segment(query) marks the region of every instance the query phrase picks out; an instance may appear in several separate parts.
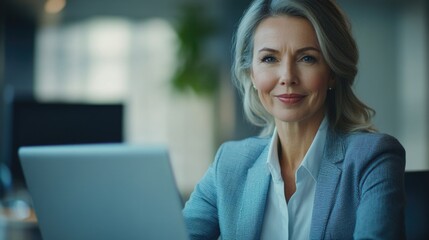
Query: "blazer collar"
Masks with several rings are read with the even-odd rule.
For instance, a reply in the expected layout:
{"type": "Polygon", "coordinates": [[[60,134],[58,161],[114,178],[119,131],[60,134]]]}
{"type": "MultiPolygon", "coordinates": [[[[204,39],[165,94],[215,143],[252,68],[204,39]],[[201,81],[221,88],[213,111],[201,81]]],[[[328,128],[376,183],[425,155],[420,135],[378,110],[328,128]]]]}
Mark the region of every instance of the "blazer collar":
{"type": "Polygon", "coordinates": [[[252,167],[248,169],[248,171],[241,202],[241,206],[237,224],[236,235],[236,239],[259,239],[261,232],[264,216],[266,202],[270,180],[270,174],[266,164],[266,160],[268,155],[269,145],[268,143],[257,159],[252,167]]]}
{"type": "Polygon", "coordinates": [[[325,234],[326,228],[331,211],[336,199],[337,188],[341,176],[342,170],[341,164],[344,159],[344,135],[333,130],[330,127],[328,130],[324,152],[319,172],[315,195],[315,201],[313,206],[312,221],[311,226],[310,239],[323,239],[325,234]]]}

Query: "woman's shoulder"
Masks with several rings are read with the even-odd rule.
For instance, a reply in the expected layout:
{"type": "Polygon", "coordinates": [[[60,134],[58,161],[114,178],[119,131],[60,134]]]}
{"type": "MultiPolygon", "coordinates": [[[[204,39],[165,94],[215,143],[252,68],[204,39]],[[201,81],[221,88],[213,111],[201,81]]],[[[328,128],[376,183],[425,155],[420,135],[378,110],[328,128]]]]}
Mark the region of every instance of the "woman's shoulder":
{"type": "Polygon", "coordinates": [[[256,151],[264,148],[269,144],[270,138],[268,137],[258,137],[254,136],[256,137],[250,137],[238,140],[232,140],[224,142],[221,147],[226,148],[232,148],[237,150],[239,150],[235,148],[238,148],[245,151],[250,150],[256,150],[256,151]]]}
{"type": "Polygon", "coordinates": [[[394,155],[399,157],[405,160],[405,150],[399,141],[394,137],[388,134],[382,133],[356,132],[345,135],[345,158],[352,157],[352,159],[370,159],[380,157],[386,154],[393,156],[394,155]]]}
{"type": "Polygon", "coordinates": [[[258,137],[251,137],[239,140],[234,140],[228,141],[222,144],[219,149],[216,157],[217,163],[225,166],[230,164],[243,167],[243,165],[247,165],[249,167],[254,164],[256,160],[260,158],[260,156],[267,152],[269,147],[270,138],[258,137]]]}
{"type": "Polygon", "coordinates": [[[367,146],[367,147],[371,147],[378,146],[378,147],[389,146],[402,148],[402,146],[398,140],[394,137],[390,135],[385,133],[373,132],[354,132],[345,135],[346,142],[348,147],[356,147],[361,148],[367,146]]]}

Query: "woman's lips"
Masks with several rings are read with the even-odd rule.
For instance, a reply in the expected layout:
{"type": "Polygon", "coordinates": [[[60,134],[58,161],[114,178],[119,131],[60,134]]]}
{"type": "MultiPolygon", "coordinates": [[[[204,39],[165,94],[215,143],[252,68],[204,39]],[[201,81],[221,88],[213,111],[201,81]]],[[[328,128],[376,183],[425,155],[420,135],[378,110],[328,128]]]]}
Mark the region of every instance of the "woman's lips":
{"type": "Polygon", "coordinates": [[[298,94],[292,93],[294,94],[284,94],[276,95],[275,98],[276,96],[279,100],[280,101],[286,104],[295,104],[300,102],[307,96],[302,94],[298,94]]]}

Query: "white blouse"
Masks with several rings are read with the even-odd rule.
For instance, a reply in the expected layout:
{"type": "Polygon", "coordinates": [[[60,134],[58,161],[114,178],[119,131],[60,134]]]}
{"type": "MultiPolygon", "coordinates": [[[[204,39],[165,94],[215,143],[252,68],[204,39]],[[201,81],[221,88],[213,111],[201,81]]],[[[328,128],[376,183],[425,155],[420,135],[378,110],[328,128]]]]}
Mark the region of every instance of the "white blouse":
{"type": "Polygon", "coordinates": [[[325,116],[311,145],[295,174],[296,191],[286,203],[284,192],[284,184],[281,173],[278,155],[278,138],[277,129],[274,131],[270,145],[267,162],[268,167],[271,173],[271,184],[270,184],[261,236],[261,239],[273,240],[280,239],[309,239],[315,192],[318,175],[326,138],[328,124],[326,116],[325,116]]]}

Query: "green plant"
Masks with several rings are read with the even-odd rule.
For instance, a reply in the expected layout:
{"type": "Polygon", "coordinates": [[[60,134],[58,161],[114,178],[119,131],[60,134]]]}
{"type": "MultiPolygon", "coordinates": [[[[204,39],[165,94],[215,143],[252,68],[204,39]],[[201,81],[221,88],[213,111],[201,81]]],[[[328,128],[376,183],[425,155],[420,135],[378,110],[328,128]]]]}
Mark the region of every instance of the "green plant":
{"type": "Polygon", "coordinates": [[[179,61],[178,67],[172,81],[174,88],[182,92],[190,89],[199,94],[211,94],[216,91],[218,83],[218,71],[215,63],[210,61],[210,57],[204,54],[204,47],[209,39],[215,31],[215,27],[214,23],[204,16],[201,6],[193,5],[188,5],[183,8],[183,14],[176,27],[179,40],[178,62],[179,61]]]}

